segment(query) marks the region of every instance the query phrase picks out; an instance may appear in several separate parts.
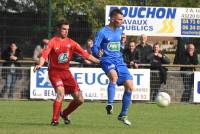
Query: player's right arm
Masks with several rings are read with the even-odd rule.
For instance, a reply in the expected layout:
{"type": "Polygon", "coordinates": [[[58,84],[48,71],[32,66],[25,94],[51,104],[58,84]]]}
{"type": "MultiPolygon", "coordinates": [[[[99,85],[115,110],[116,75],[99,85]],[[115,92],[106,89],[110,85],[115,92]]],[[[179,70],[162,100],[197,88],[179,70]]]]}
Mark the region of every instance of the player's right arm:
{"type": "Polygon", "coordinates": [[[99,64],[100,63],[99,59],[98,59],[91,55],[83,49],[81,48],[79,44],[73,41],[73,42],[75,46],[75,52],[82,56],[83,56],[84,59],[87,59],[95,63],[99,64]]]}
{"type": "Polygon", "coordinates": [[[99,48],[101,48],[101,44],[104,37],[103,33],[101,32],[103,31],[99,31],[96,35],[94,43],[92,49],[92,54],[96,57],[101,57],[102,55],[102,50],[99,48]]]}
{"type": "Polygon", "coordinates": [[[101,63],[100,62],[99,59],[95,58],[95,57],[91,55],[88,57],[88,61],[89,60],[97,64],[101,63]]]}
{"type": "Polygon", "coordinates": [[[42,55],[39,60],[39,64],[35,66],[34,71],[34,72],[38,70],[43,66],[45,62],[48,57],[49,54],[53,47],[53,42],[51,41],[50,40],[48,44],[42,51],[42,55]]]}

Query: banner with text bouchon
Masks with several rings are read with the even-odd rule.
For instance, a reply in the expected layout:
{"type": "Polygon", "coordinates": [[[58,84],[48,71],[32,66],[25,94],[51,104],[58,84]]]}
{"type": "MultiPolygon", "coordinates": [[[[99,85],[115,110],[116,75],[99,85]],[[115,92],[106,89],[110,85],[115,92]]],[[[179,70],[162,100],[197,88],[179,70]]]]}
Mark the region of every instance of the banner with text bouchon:
{"type": "MultiPolygon", "coordinates": [[[[90,100],[107,100],[107,88],[109,81],[107,77],[103,71],[99,68],[72,68],[70,69],[72,73],[72,74],[76,80],[82,92],[84,98],[90,100]]],[[[40,70],[35,73],[32,70],[31,73],[30,94],[30,98],[41,99],[54,99],[56,96],[48,77],[48,72],[47,68],[41,68],[40,70]]],[[[135,89],[133,92],[132,99],[135,100],[149,100],[150,96],[150,70],[148,69],[130,69],[130,72],[133,77],[133,81],[135,89]]],[[[116,88],[115,100],[121,100],[123,95],[124,89],[122,86],[116,88]]],[[[69,96],[65,96],[65,99],[71,99],[71,96],[67,95],[69,96]]],[[[30,69],[33,70],[33,67],[30,69]]]]}
{"type": "Polygon", "coordinates": [[[188,8],[166,7],[159,7],[137,6],[125,6],[107,5],[106,8],[105,24],[108,25],[109,23],[109,18],[110,20],[109,14],[113,9],[118,8],[123,12],[124,16],[124,23],[122,27],[126,35],[137,35],[145,34],[151,36],[161,36],[182,37],[200,37],[200,8],[188,8]]]}

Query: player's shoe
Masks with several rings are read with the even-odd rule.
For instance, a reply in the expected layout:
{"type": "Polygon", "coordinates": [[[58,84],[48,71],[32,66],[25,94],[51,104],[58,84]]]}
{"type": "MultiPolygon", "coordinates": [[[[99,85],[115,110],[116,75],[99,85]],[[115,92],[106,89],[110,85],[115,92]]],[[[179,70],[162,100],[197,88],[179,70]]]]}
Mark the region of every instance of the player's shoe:
{"type": "Polygon", "coordinates": [[[131,122],[129,121],[127,116],[120,116],[119,114],[118,119],[118,120],[123,122],[125,124],[130,126],[131,124],[131,122]]]}
{"type": "Polygon", "coordinates": [[[52,120],[51,124],[52,126],[56,126],[60,123],[58,121],[52,120]]]}
{"type": "Polygon", "coordinates": [[[63,114],[63,112],[60,112],[60,115],[63,120],[64,120],[64,124],[70,124],[71,122],[67,116],[66,118],[63,114]]]}
{"type": "Polygon", "coordinates": [[[106,108],[107,114],[109,114],[109,115],[113,113],[113,106],[111,105],[107,105],[106,108]]]}

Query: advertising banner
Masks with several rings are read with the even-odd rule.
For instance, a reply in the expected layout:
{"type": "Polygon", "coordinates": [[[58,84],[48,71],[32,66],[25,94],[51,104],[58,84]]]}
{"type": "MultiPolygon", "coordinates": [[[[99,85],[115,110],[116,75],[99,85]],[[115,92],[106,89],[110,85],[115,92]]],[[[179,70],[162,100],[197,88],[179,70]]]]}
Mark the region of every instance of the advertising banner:
{"type": "Polygon", "coordinates": [[[194,92],[193,97],[194,95],[193,100],[193,102],[200,103],[200,79],[199,75],[200,77],[200,72],[194,72],[194,92]]]}
{"type": "MultiPolygon", "coordinates": [[[[70,69],[72,73],[72,74],[76,80],[82,92],[84,98],[90,100],[107,100],[107,87],[109,83],[109,80],[103,71],[99,68],[72,68],[70,69]]],[[[53,99],[57,96],[53,89],[48,77],[48,72],[47,68],[42,68],[34,74],[33,70],[33,66],[31,69],[30,93],[30,98],[39,99],[53,99]]],[[[135,89],[132,96],[132,100],[149,100],[150,98],[150,70],[148,69],[130,69],[130,73],[132,74],[133,78],[133,82],[135,89]]],[[[123,86],[119,86],[121,87],[116,87],[115,101],[116,100],[121,100],[123,95],[124,90],[123,86]]],[[[64,99],[71,99],[71,95],[67,95],[64,99]]]]}
{"type": "Polygon", "coordinates": [[[123,12],[124,16],[124,23],[122,27],[123,30],[126,35],[134,35],[138,36],[142,34],[145,34],[149,36],[161,36],[182,37],[200,37],[200,8],[189,8],[167,7],[159,7],[137,6],[125,6],[107,5],[106,8],[105,24],[108,25],[110,19],[109,14],[113,9],[118,8],[123,12]]]}

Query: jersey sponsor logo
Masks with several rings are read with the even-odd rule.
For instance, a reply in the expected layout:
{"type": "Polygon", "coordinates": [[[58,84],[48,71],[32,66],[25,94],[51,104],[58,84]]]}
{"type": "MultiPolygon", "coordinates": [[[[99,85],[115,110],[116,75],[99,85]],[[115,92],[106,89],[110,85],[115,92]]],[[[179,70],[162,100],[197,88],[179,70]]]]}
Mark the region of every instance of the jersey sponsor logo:
{"type": "Polygon", "coordinates": [[[68,60],[68,53],[61,53],[58,57],[58,62],[61,63],[66,63],[68,60]]]}
{"type": "Polygon", "coordinates": [[[110,42],[107,47],[108,47],[108,50],[111,51],[120,51],[120,42],[110,42]]]}
{"type": "Polygon", "coordinates": [[[71,44],[67,44],[66,46],[67,48],[71,48],[71,44]]]}

